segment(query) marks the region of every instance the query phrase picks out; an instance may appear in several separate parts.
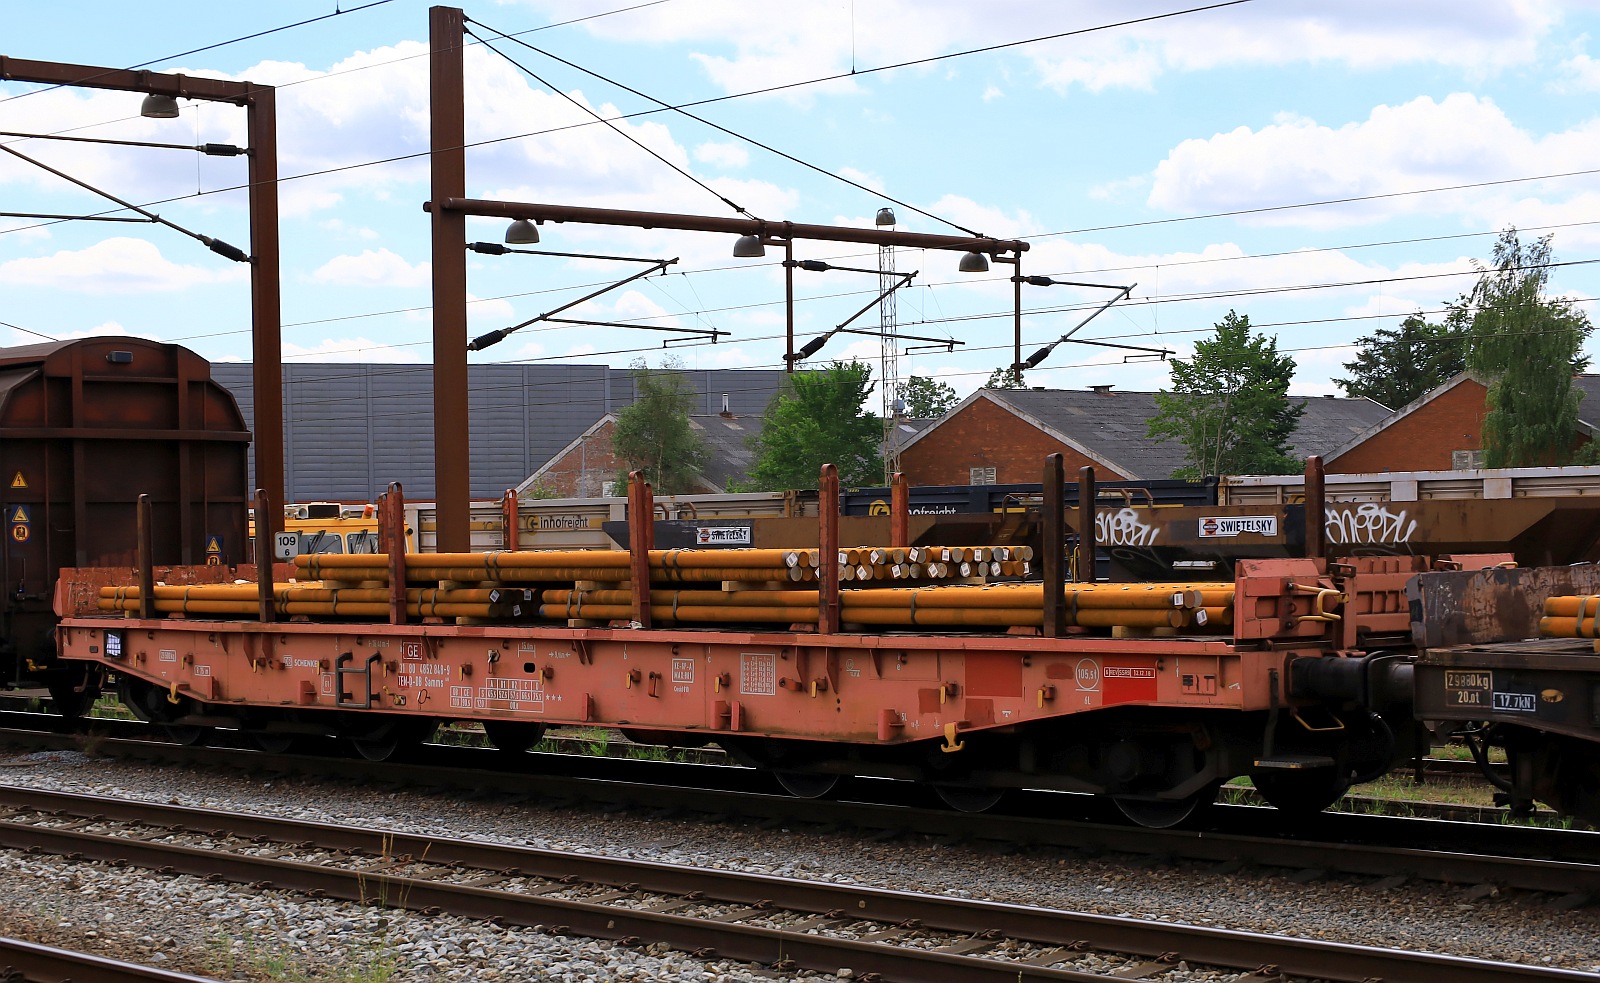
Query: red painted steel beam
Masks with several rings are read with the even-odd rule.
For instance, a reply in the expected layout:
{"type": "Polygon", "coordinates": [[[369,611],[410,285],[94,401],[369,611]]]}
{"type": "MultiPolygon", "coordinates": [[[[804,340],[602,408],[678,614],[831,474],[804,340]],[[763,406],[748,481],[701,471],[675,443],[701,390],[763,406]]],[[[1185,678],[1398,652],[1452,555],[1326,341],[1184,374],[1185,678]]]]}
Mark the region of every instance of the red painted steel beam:
{"type": "Polygon", "coordinates": [[[892,477],[891,486],[891,547],[904,548],[910,546],[909,521],[909,484],[903,472],[895,472],[892,477]]]}
{"type": "MultiPolygon", "coordinates": [[[[447,210],[432,213],[433,398],[437,549],[442,552],[470,551],[470,471],[467,331],[466,212],[447,210]]],[[[448,200],[465,194],[464,80],[464,12],[457,8],[437,6],[430,8],[430,126],[431,194],[435,200],[448,200]]]]}
{"type": "Polygon", "coordinates": [[[1066,621],[1064,559],[1065,535],[1064,506],[1064,459],[1061,453],[1052,453],[1046,457],[1043,472],[1041,556],[1043,590],[1043,633],[1045,637],[1055,638],[1063,636],[1066,621]]]}
{"type": "Polygon", "coordinates": [[[505,550],[516,551],[519,547],[519,502],[515,489],[508,489],[503,493],[502,506],[503,543],[505,550]]]}
{"type": "Polygon", "coordinates": [[[1079,540],[1077,564],[1075,572],[1075,580],[1081,583],[1092,583],[1096,581],[1096,549],[1095,506],[1096,484],[1095,471],[1092,466],[1082,466],[1079,471],[1078,536],[1079,540]]]}
{"type": "Polygon", "coordinates": [[[839,632],[841,610],[838,555],[839,551],[839,518],[840,486],[837,470],[832,463],[821,465],[818,494],[820,557],[819,576],[820,586],[818,631],[822,634],[835,634],[839,632]]]}
{"type": "MultiPolygon", "coordinates": [[[[273,585],[274,533],[270,525],[258,520],[255,532],[255,557],[258,593],[258,620],[267,623],[277,620],[273,585]]],[[[258,517],[265,516],[271,509],[270,497],[265,489],[258,488],[255,497],[255,505],[258,517]]]]}
{"type": "Polygon", "coordinates": [[[632,471],[629,476],[629,494],[628,521],[633,620],[645,629],[652,626],[649,553],[653,545],[654,502],[652,489],[641,471],[632,471]]]}
{"type": "Polygon", "coordinates": [[[1326,556],[1325,533],[1326,511],[1325,476],[1321,456],[1313,455],[1306,459],[1304,478],[1304,522],[1305,556],[1312,558],[1320,558],[1326,556]]]}
{"type": "Polygon", "coordinates": [[[405,519],[404,498],[402,484],[392,481],[379,501],[379,524],[380,538],[387,557],[389,622],[395,626],[407,623],[406,594],[407,589],[405,519]]]}
{"type": "Polygon", "coordinates": [[[154,616],[154,560],[152,503],[149,494],[141,493],[137,497],[136,512],[136,550],[140,594],[139,605],[139,618],[147,620],[154,616]]]}
{"type": "Polygon", "coordinates": [[[1031,246],[1026,241],[903,232],[879,228],[868,229],[734,218],[475,199],[447,196],[436,192],[432,201],[424,203],[424,210],[436,214],[455,214],[549,222],[697,231],[782,238],[991,253],[1027,251],[1031,246]]]}

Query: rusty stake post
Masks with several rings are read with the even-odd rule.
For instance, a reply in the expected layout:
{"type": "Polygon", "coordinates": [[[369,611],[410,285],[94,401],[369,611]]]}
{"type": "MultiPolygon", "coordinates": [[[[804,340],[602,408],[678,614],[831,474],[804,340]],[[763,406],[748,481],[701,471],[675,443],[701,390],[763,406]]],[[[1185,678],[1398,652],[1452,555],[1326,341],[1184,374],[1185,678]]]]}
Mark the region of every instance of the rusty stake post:
{"type": "Polygon", "coordinates": [[[1079,469],[1078,494],[1078,557],[1073,579],[1081,583],[1093,583],[1097,580],[1096,559],[1095,502],[1096,488],[1095,469],[1091,466],[1084,466],[1079,469]]]}
{"type": "Polygon", "coordinates": [[[257,574],[259,620],[265,623],[276,621],[273,580],[274,544],[274,527],[272,523],[264,521],[264,516],[272,507],[271,496],[265,488],[258,488],[255,493],[256,528],[254,545],[257,574]]]}
{"type": "Polygon", "coordinates": [[[407,587],[405,511],[402,485],[398,482],[391,482],[379,501],[379,524],[381,547],[387,556],[389,586],[388,599],[390,624],[398,625],[407,623],[406,591],[407,587]]]}
{"type": "Polygon", "coordinates": [[[1326,554],[1325,529],[1326,511],[1325,472],[1320,455],[1311,455],[1306,460],[1304,479],[1304,526],[1305,556],[1312,558],[1323,558],[1326,554]]]}
{"type": "Polygon", "coordinates": [[[504,493],[502,501],[503,547],[509,551],[516,551],[519,547],[519,501],[515,489],[507,489],[504,493]]]}
{"type": "Polygon", "coordinates": [[[153,520],[151,500],[148,494],[141,493],[137,498],[136,513],[137,557],[140,593],[139,614],[140,619],[151,619],[154,613],[153,536],[152,524],[153,520]]]}
{"type": "Polygon", "coordinates": [[[839,552],[839,518],[840,490],[838,474],[834,464],[828,463],[821,466],[818,495],[820,550],[819,583],[818,632],[822,634],[836,634],[840,625],[839,552]]]}
{"type": "Polygon", "coordinates": [[[891,529],[890,546],[896,548],[906,548],[910,546],[909,521],[909,485],[904,473],[894,472],[891,482],[891,529]]]}
{"type": "Polygon", "coordinates": [[[1064,525],[1064,461],[1062,453],[1054,453],[1046,456],[1043,473],[1042,529],[1041,544],[1043,592],[1043,633],[1045,637],[1061,637],[1065,626],[1064,525]]]}
{"type": "Polygon", "coordinates": [[[632,471],[629,476],[628,520],[632,609],[632,620],[645,629],[652,627],[652,614],[650,592],[651,583],[649,557],[653,542],[653,531],[655,507],[652,488],[641,471],[632,471]]]}

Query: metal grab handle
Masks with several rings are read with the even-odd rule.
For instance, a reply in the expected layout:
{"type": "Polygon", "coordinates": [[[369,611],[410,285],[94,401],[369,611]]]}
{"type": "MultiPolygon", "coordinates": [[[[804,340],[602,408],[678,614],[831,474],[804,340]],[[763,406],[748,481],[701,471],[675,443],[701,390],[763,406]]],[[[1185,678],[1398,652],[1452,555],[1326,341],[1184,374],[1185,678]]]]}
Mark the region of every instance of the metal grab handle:
{"type": "Polygon", "coordinates": [[[1329,602],[1342,605],[1348,600],[1347,596],[1336,589],[1309,585],[1301,585],[1290,583],[1289,588],[1292,592],[1312,595],[1312,609],[1311,613],[1297,617],[1296,621],[1311,621],[1331,622],[1343,620],[1341,615],[1327,610],[1329,602]]]}

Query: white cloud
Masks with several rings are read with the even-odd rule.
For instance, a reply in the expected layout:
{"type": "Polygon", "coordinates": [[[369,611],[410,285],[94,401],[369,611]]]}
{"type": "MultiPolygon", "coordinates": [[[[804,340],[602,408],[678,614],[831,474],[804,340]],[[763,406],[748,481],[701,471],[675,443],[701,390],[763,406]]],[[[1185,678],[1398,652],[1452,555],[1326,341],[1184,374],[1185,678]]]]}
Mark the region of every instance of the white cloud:
{"type": "Polygon", "coordinates": [[[326,339],[314,344],[302,345],[286,341],[281,344],[284,359],[304,359],[325,362],[359,362],[414,363],[424,361],[428,350],[426,344],[404,345],[374,341],[362,335],[350,338],[326,339]]]}
{"type": "Polygon", "coordinates": [[[375,250],[367,250],[358,255],[345,255],[334,257],[314,272],[311,277],[315,282],[344,286],[415,288],[426,286],[430,283],[431,263],[423,262],[412,265],[386,247],[375,250]]]}
{"type": "Polygon", "coordinates": [[[166,259],[156,245],[144,240],[115,236],[77,251],[64,250],[48,256],[13,259],[0,264],[0,283],[54,290],[100,294],[137,293],[177,291],[210,284],[242,282],[248,278],[247,267],[216,258],[216,263],[206,267],[178,264],[166,259]]]}
{"type": "Polygon", "coordinates": [[[467,309],[469,318],[474,321],[510,322],[515,316],[515,309],[511,302],[502,298],[480,299],[469,293],[467,309]]]}
{"type": "Polygon", "coordinates": [[[745,148],[741,145],[729,142],[706,142],[697,146],[694,151],[694,158],[698,161],[726,169],[743,167],[748,164],[749,156],[745,148]]]}
{"type": "Polygon", "coordinates": [[[837,168],[837,173],[849,180],[869,188],[882,192],[885,188],[885,184],[881,176],[849,166],[837,168]]]}
{"type": "MultiPolygon", "coordinates": [[[[1333,61],[1359,70],[1414,64],[1440,64],[1479,73],[1532,62],[1540,42],[1559,22],[1564,9],[1558,0],[1415,0],[1402,4],[1376,0],[1343,0],[1336,4],[1256,4],[1124,26],[1018,47],[1015,54],[1029,61],[1043,84],[1057,88],[1150,87],[1163,73],[1240,66],[1333,61]]],[[[1152,4],[1102,0],[1063,4],[1055,0],[1017,0],[1004,4],[973,4],[965,0],[880,0],[871,4],[812,5],[778,14],[771,6],[731,0],[700,0],[584,22],[582,29],[609,40],[647,44],[678,43],[697,49],[689,57],[724,91],[752,90],[1020,39],[1111,24],[1163,11],[1152,4]]],[[[854,93],[871,83],[864,76],[782,91],[776,97],[804,103],[822,93],[854,93]]],[[[556,21],[593,12],[582,0],[529,0],[556,21]]]]}
{"type": "MultiPolygon", "coordinates": [[[[130,336],[130,332],[120,323],[116,321],[107,321],[90,328],[56,333],[56,337],[63,339],[86,338],[108,336],[130,336]]],[[[35,343],[41,340],[30,336],[28,341],[18,342],[24,344],[35,343]]]]}
{"type": "Polygon", "coordinates": [[[986,87],[981,97],[985,103],[1004,97],[1004,92],[997,85],[989,84],[986,87]]]}
{"type": "MultiPolygon", "coordinates": [[[[1398,106],[1378,105],[1365,120],[1334,127],[1289,114],[1260,129],[1242,127],[1204,139],[1188,139],[1172,149],[1155,170],[1148,203],[1161,211],[1186,214],[1245,209],[1270,204],[1376,195],[1591,168],[1600,142],[1600,120],[1589,120],[1565,131],[1539,136],[1516,126],[1492,100],[1458,92],[1438,102],[1424,96],[1398,106]]],[[[1573,183],[1556,181],[1544,187],[1523,185],[1404,196],[1376,201],[1275,213],[1254,218],[1261,223],[1326,227],[1374,221],[1405,213],[1458,214],[1497,223],[1512,219],[1507,208],[1521,196],[1537,191],[1559,201],[1575,191],[1573,183]]]]}
{"type": "Polygon", "coordinates": [[[1582,93],[1600,91],[1600,62],[1592,58],[1586,53],[1580,53],[1560,63],[1559,70],[1563,77],[1550,86],[1554,90],[1563,93],[1582,93]]]}

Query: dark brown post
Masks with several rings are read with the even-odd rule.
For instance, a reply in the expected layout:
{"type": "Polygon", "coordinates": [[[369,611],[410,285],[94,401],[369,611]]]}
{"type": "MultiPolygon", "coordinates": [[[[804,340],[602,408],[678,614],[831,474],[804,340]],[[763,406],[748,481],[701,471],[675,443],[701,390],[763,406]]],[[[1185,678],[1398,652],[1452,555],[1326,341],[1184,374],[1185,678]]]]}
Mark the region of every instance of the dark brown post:
{"type": "Polygon", "coordinates": [[[502,502],[503,544],[506,550],[515,551],[519,549],[519,501],[515,489],[507,489],[504,494],[502,502]]]}
{"type": "MultiPolygon", "coordinates": [[[[470,552],[470,473],[466,287],[466,218],[463,212],[439,209],[432,212],[433,395],[437,548],[439,552],[470,552]]],[[[464,13],[455,7],[430,7],[430,132],[432,201],[465,195],[464,102],[463,59],[464,13]]]]}
{"type": "Polygon", "coordinates": [[[793,278],[794,274],[793,253],[793,238],[785,239],[785,260],[784,264],[785,282],[786,330],[786,347],[785,368],[787,372],[792,374],[796,369],[794,338],[795,323],[793,278]]]}
{"type": "Polygon", "coordinates": [[[1012,365],[1016,381],[1019,385],[1022,380],[1023,364],[1021,350],[1022,324],[1022,290],[1021,251],[1015,254],[1013,274],[1014,300],[1014,355],[1012,365]]]}
{"type": "Polygon", "coordinates": [[[904,473],[894,472],[891,482],[891,546],[897,548],[905,548],[910,546],[909,521],[909,485],[904,473]]]}
{"type": "Polygon", "coordinates": [[[1078,486],[1079,490],[1078,513],[1078,557],[1074,579],[1081,583],[1094,583],[1097,577],[1096,562],[1095,502],[1096,490],[1095,470],[1092,466],[1080,467],[1078,486]]]}
{"type": "Polygon", "coordinates": [[[265,515],[272,507],[270,493],[264,488],[257,488],[255,495],[256,528],[255,533],[255,551],[258,593],[258,617],[263,623],[276,621],[273,574],[275,532],[273,524],[265,520],[265,515]]]}
{"type": "Polygon", "coordinates": [[[1325,531],[1326,511],[1325,474],[1321,457],[1313,454],[1306,459],[1304,482],[1304,524],[1305,556],[1313,558],[1320,558],[1326,555],[1325,531]]]}
{"type": "MultiPolygon", "coordinates": [[[[285,484],[281,322],[278,166],[275,113],[275,90],[271,87],[251,85],[247,105],[249,155],[248,162],[252,304],[253,448],[256,486],[267,494],[267,506],[257,508],[257,530],[265,530],[268,544],[282,528],[285,484]]],[[[270,573],[271,555],[269,551],[266,567],[270,573]]]]}
{"type": "Polygon", "coordinates": [[[822,634],[833,634],[839,632],[840,616],[839,569],[839,513],[840,487],[836,467],[830,463],[821,466],[818,495],[820,552],[819,563],[819,609],[818,631],[822,634]]]}
{"type": "Polygon", "coordinates": [[[651,585],[649,554],[653,546],[653,529],[655,508],[652,489],[641,471],[632,471],[629,476],[629,495],[628,518],[631,586],[633,621],[643,628],[652,628],[651,585]]]}
{"type": "Polygon", "coordinates": [[[393,481],[379,500],[379,524],[382,547],[386,553],[389,579],[388,601],[390,624],[407,624],[407,584],[405,520],[405,502],[401,484],[393,481]]]}
{"type": "Polygon", "coordinates": [[[141,493],[137,498],[136,513],[137,556],[140,595],[139,602],[139,617],[144,620],[154,617],[154,599],[152,507],[150,495],[141,493]]]}
{"type": "Polygon", "coordinates": [[[1054,638],[1062,636],[1066,620],[1064,558],[1065,538],[1064,505],[1064,461],[1062,453],[1053,453],[1046,457],[1043,471],[1042,520],[1041,548],[1043,592],[1043,636],[1054,638]]]}

